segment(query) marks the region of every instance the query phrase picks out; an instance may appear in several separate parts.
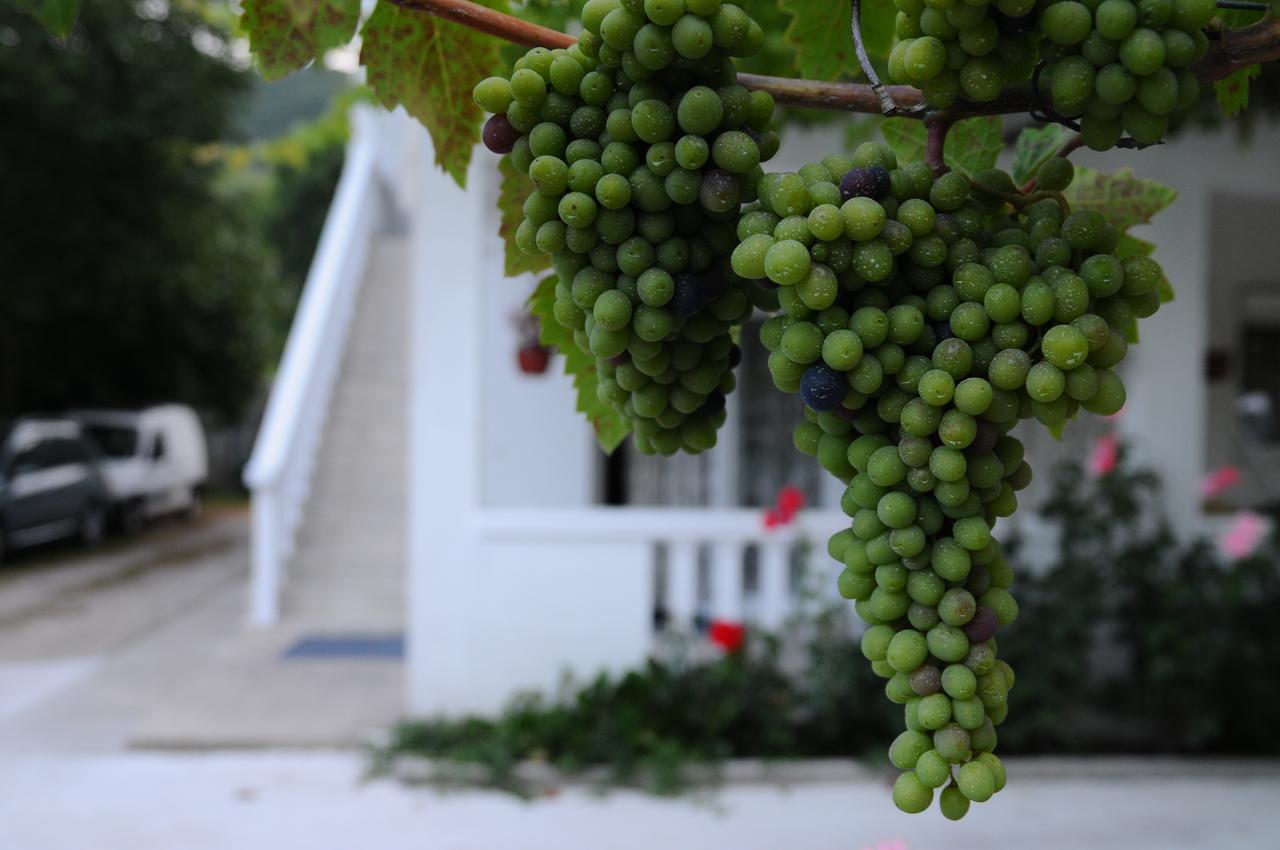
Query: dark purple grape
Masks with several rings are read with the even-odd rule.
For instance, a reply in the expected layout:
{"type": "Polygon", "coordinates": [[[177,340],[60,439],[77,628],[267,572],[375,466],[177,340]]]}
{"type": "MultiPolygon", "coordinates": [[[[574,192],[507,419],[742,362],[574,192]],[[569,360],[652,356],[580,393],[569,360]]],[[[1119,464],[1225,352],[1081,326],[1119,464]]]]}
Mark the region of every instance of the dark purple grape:
{"type": "Polygon", "coordinates": [[[978,643],[985,641],[994,636],[998,627],[998,620],[993,610],[986,606],[979,606],[970,622],[963,627],[964,632],[971,642],[978,643]]]}
{"type": "Polygon", "coordinates": [[[823,363],[818,363],[807,368],[802,376],[800,390],[801,398],[807,406],[818,412],[828,412],[838,408],[848,392],[848,385],[844,374],[835,370],[823,363]]]}
{"type": "Polygon", "coordinates": [[[740,201],[740,188],[736,178],[728,172],[720,169],[711,169],[704,173],[699,195],[699,200],[704,208],[714,213],[726,212],[734,208],[740,201]]]}
{"type": "Polygon", "coordinates": [[[993,424],[984,420],[978,420],[976,435],[968,450],[976,453],[987,453],[993,450],[1000,436],[998,428],[993,424]]]}
{"type": "Polygon", "coordinates": [[[889,172],[880,165],[863,168],[854,168],[847,172],[840,180],[840,189],[843,200],[848,200],[855,197],[869,197],[876,200],[882,199],[890,193],[891,189],[889,172]]]}
{"type": "Polygon", "coordinates": [[[741,363],[742,357],[742,350],[740,346],[735,344],[736,345],[731,346],[728,357],[730,369],[734,369],[741,363]]]}
{"type": "Polygon", "coordinates": [[[483,128],[482,135],[483,142],[487,149],[496,154],[505,154],[510,153],[521,134],[510,122],[505,114],[499,113],[491,116],[486,122],[483,128]]]}
{"type": "Polygon", "coordinates": [[[672,298],[666,306],[671,313],[679,317],[688,318],[696,314],[702,309],[706,302],[703,282],[697,275],[690,273],[685,273],[677,276],[675,282],[675,290],[672,298]]]}

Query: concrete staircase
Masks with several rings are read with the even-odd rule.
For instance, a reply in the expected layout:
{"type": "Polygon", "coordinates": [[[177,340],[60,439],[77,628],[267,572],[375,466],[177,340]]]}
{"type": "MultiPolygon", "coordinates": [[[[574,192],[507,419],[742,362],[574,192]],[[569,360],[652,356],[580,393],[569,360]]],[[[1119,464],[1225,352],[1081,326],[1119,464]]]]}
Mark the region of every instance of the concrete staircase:
{"type": "Polygon", "coordinates": [[[404,627],[407,374],[409,257],[404,236],[385,236],[374,241],[330,407],[295,553],[288,564],[281,609],[282,621],[316,631],[399,631],[404,627]]]}

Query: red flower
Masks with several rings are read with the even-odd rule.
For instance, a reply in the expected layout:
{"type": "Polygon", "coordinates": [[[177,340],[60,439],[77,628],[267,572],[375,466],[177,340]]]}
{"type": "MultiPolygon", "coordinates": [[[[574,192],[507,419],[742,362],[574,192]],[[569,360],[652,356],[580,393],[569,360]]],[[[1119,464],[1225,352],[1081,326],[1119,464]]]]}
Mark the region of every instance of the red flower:
{"type": "Polygon", "coordinates": [[[768,509],[763,516],[764,526],[768,529],[773,529],[791,523],[804,505],[805,499],[803,492],[799,488],[792,486],[785,486],[779,490],[775,507],[768,509]]]}
{"type": "Polygon", "coordinates": [[[1115,434],[1109,433],[1098,438],[1090,455],[1088,464],[1090,472],[1098,476],[1104,476],[1115,470],[1118,461],[1119,441],[1115,434]]]}
{"type": "Polygon", "coordinates": [[[723,620],[713,620],[710,624],[708,632],[708,639],[728,653],[738,652],[742,647],[745,639],[745,627],[741,624],[723,620]]]}

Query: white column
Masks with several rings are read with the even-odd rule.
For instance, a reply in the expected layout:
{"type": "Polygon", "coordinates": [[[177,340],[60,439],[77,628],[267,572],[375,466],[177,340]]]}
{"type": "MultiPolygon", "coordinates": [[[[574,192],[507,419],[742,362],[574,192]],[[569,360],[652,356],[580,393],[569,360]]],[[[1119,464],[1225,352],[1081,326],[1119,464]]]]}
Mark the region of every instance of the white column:
{"type": "Polygon", "coordinates": [[[484,285],[484,251],[500,250],[487,218],[495,169],[492,158],[477,151],[470,167],[466,192],[435,166],[426,131],[414,126],[420,139],[418,189],[412,214],[411,314],[408,416],[408,625],[406,638],[408,711],[418,715],[444,712],[459,704],[467,683],[469,647],[466,623],[474,604],[469,567],[476,561],[477,551],[469,530],[469,520],[478,503],[481,344],[485,338],[480,321],[484,285]]]}

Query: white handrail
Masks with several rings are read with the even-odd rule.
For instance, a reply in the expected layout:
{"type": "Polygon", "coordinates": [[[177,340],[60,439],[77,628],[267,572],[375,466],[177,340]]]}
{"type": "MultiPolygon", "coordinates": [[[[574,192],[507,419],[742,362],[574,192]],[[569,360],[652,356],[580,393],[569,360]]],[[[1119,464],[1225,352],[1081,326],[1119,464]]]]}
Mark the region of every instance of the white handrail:
{"type": "Polygon", "coordinates": [[[805,510],[798,513],[794,522],[772,529],[765,528],[762,510],[746,508],[624,507],[591,507],[587,508],[488,508],[475,512],[472,521],[472,531],[483,539],[536,542],[709,542],[742,544],[765,540],[782,542],[807,537],[824,546],[829,535],[849,524],[849,519],[839,511],[805,510]]]}
{"type": "Polygon", "coordinates": [[[252,574],[250,586],[250,622],[266,626],[277,621],[285,561],[293,551],[294,536],[309,489],[316,451],[328,413],[328,407],[374,233],[379,224],[376,174],[379,157],[379,118],[369,107],[357,106],[351,113],[352,130],[342,171],[299,302],[244,479],[252,494],[252,574]]]}

